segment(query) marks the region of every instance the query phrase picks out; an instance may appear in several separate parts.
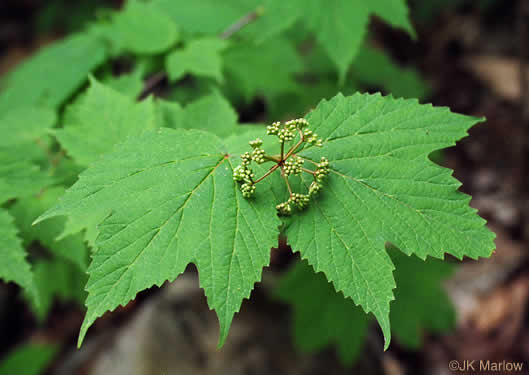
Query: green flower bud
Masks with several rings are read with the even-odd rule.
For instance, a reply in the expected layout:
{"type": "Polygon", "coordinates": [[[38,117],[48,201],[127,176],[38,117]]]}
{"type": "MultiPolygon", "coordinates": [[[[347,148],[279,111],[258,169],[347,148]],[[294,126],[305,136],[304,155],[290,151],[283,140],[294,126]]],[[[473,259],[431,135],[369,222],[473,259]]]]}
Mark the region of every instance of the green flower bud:
{"type": "Polygon", "coordinates": [[[268,126],[267,127],[267,134],[270,135],[277,135],[280,129],[280,122],[274,122],[272,125],[268,126]]]}
{"type": "Polygon", "coordinates": [[[263,149],[259,148],[255,148],[251,155],[253,161],[254,161],[259,164],[261,164],[265,162],[265,157],[264,159],[265,153],[265,152],[263,149]]]}
{"type": "Polygon", "coordinates": [[[298,209],[304,209],[308,204],[310,200],[309,196],[307,195],[296,193],[294,193],[290,195],[290,197],[287,203],[291,203],[298,207],[298,209]]]}
{"type": "Polygon", "coordinates": [[[302,169],[304,162],[304,160],[299,157],[294,157],[296,158],[291,158],[284,163],[283,166],[283,173],[288,176],[289,175],[293,174],[297,175],[302,173],[302,169]]]}
{"type": "Polygon", "coordinates": [[[242,163],[243,166],[248,166],[250,163],[252,159],[251,154],[249,152],[245,152],[245,153],[241,155],[242,163]]]}
{"type": "Polygon", "coordinates": [[[317,194],[321,189],[321,184],[315,181],[313,181],[309,187],[309,197],[311,197],[317,194]]]}
{"type": "Polygon", "coordinates": [[[289,216],[291,213],[291,207],[288,202],[284,202],[277,205],[276,206],[276,210],[277,210],[279,215],[284,216],[289,216]]]}
{"type": "Polygon", "coordinates": [[[248,198],[252,196],[255,193],[256,187],[252,182],[245,182],[241,187],[241,189],[243,197],[248,198]]]}
{"type": "Polygon", "coordinates": [[[250,146],[255,149],[256,148],[260,147],[263,143],[263,142],[260,138],[256,138],[255,140],[249,142],[250,146]]]}

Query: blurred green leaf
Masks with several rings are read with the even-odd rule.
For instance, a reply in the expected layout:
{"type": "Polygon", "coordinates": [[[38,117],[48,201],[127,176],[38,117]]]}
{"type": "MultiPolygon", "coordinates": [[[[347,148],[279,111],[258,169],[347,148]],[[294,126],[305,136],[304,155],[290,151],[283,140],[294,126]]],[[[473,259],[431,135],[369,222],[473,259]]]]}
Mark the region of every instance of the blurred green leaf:
{"type": "Polygon", "coordinates": [[[39,305],[39,296],[34,281],[30,266],[26,259],[27,254],[17,234],[18,232],[13,219],[6,210],[0,208],[0,257],[2,260],[0,263],[0,279],[6,282],[14,282],[27,291],[36,305],[39,305]]]}
{"type": "Polygon", "coordinates": [[[104,43],[93,36],[88,34],[75,34],[48,47],[43,48],[32,57],[21,64],[1,82],[3,90],[0,94],[0,114],[17,107],[42,107],[57,108],[74,93],[86,82],[89,73],[104,62],[106,58],[104,43]]]}
{"type": "Polygon", "coordinates": [[[57,352],[58,348],[52,345],[36,344],[27,344],[17,348],[6,355],[0,362],[0,375],[38,375],[43,374],[57,352]]]}
{"type": "Polygon", "coordinates": [[[173,81],[180,79],[187,73],[199,76],[210,77],[220,82],[223,82],[222,69],[222,62],[220,52],[226,47],[227,42],[221,39],[209,38],[202,38],[190,41],[184,48],[175,50],[168,55],[166,59],[166,65],[169,79],[173,81]]]}
{"type": "Polygon", "coordinates": [[[180,0],[151,0],[153,6],[169,16],[185,31],[189,33],[209,34],[211,35],[218,34],[234,23],[242,17],[256,9],[260,4],[262,0],[230,0],[220,3],[216,0],[196,0],[192,1],[180,0]]]}
{"type": "MultiPolygon", "coordinates": [[[[342,362],[351,366],[360,354],[367,334],[369,315],[340,292],[336,292],[332,284],[328,282],[323,273],[315,273],[313,269],[305,260],[297,263],[282,279],[275,293],[279,299],[293,305],[293,336],[296,347],[303,351],[310,352],[319,351],[334,344],[342,362]]],[[[453,270],[453,264],[430,258],[424,261],[415,256],[407,256],[395,248],[390,254],[395,267],[394,275],[397,287],[395,291],[395,300],[391,306],[390,318],[392,331],[400,343],[410,350],[419,350],[424,332],[445,333],[455,327],[455,312],[451,302],[441,287],[441,283],[450,276],[453,270]]]]}
{"type": "Polygon", "coordinates": [[[60,143],[79,165],[87,166],[105,152],[111,150],[114,145],[124,140],[129,136],[136,135],[147,129],[152,129],[156,127],[156,115],[153,100],[148,99],[140,103],[92,79],[91,84],[85,95],[68,110],[70,114],[66,117],[68,121],[63,129],[54,130],[54,134],[60,143]]]}
{"type": "Polygon", "coordinates": [[[127,51],[138,54],[156,54],[166,51],[178,41],[178,27],[165,12],[160,11],[149,4],[135,0],[130,0],[123,11],[116,13],[113,19],[113,22],[108,30],[108,35],[115,44],[117,49],[127,51]]]}
{"type": "Polygon", "coordinates": [[[46,319],[56,298],[64,302],[75,302],[82,306],[86,298],[87,294],[84,288],[89,276],[76,266],[69,262],[61,259],[54,259],[52,260],[40,260],[35,263],[33,269],[35,284],[39,294],[40,300],[40,305],[35,305],[30,298],[31,306],[38,320],[42,322],[46,319]]]}
{"type": "Polygon", "coordinates": [[[54,254],[70,261],[77,265],[82,270],[86,270],[88,263],[88,252],[82,236],[79,234],[67,236],[59,240],[56,240],[64,230],[65,218],[55,218],[40,224],[33,226],[32,223],[38,216],[57,203],[58,199],[63,195],[66,189],[64,187],[56,186],[47,189],[37,196],[32,196],[20,199],[10,208],[10,212],[15,218],[16,224],[20,231],[20,235],[24,241],[24,245],[27,246],[33,241],[37,240],[54,254]]]}

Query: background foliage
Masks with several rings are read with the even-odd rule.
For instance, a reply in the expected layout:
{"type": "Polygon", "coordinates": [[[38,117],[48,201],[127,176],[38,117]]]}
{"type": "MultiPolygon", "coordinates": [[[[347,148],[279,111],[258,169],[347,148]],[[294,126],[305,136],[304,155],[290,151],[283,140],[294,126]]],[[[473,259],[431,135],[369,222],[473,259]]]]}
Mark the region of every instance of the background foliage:
{"type": "MultiPolygon", "coordinates": [[[[237,150],[252,136],[262,131],[262,123],[303,116],[322,100],[369,89],[405,98],[424,98],[430,88],[413,67],[402,67],[370,40],[369,22],[383,22],[416,39],[405,0],[350,1],[227,1],[221,6],[215,1],[130,0],[120,9],[79,10],[79,21],[66,26],[72,33],[40,50],[2,78],[0,96],[0,128],[5,136],[0,141],[0,197],[1,279],[19,284],[38,321],[44,321],[55,299],[74,301],[90,309],[81,339],[90,324],[105,311],[127,303],[140,290],[175,278],[193,258],[197,263],[210,304],[220,315],[222,342],[225,338],[231,319],[269,261],[268,250],[276,244],[278,220],[268,217],[250,242],[238,231],[224,237],[230,228],[219,214],[215,226],[225,224],[228,228],[213,240],[215,244],[237,240],[249,255],[237,261],[249,263],[231,281],[238,291],[235,301],[219,298],[212,269],[234,273],[222,258],[205,259],[212,246],[173,264],[166,262],[155,246],[142,265],[126,241],[135,236],[125,231],[122,237],[113,237],[123,221],[139,213],[150,212],[150,207],[128,206],[127,201],[115,202],[117,196],[129,193],[136,203],[142,198],[140,186],[159,186],[153,194],[161,198],[189,190],[200,193],[188,203],[206,214],[203,221],[182,219],[177,222],[197,239],[224,208],[211,207],[208,192],[232,189],[221,182],[202,185],[202,174],[183,176],[184,170],[174,170],[172,175],[153,172],[147,180],[136,179],[105,194],[111,179],[121,179],[123,171],[194,154],[198,142],[213,155],[193,163],[193,168],[210,169],[214,176],[230,173],[220,167],[225,151],[237,150]],[[62,211],[71,202],[68,218],[57,217],[31,225],[36,219],[56,205],[68,188],[62,211]],[[207,130],[224,139],[223,144],[196,132],[170,131],[167,137],[158,138],[160,128],[207,130]],[[150,276],[144,270],[153,263],[167,267],[150,276]],[[87,282],[88,263],[96,277],[87,282]],[[144,150],[148,160],[139,160],[137,150],[144,150]],[[115,248],[128,249],[114,258],[115,248]],[[135,264],[143,271],[125,268],[135,264]],[[105,288],[116,295],[100,294],[105,288]]],[[[339,295],[321,273],[316,273],[304,262],[297,263],[281,282],[276,296],[294,306],[294,339],[302,350],[316,351],[335,343],[342,360],[350,365],[359,353],[368,324],[368,316],[356,305],[371,306],[381,301],[390,306],[393,265],[371,262],[368,266],[390,273],[378,299],[365,301],[358,290],[350,288],[349,280],[333,278],[354,302],[339,295]],[[309,329],[300,329],[316,318],[318,323],[309,329]],[[329,307],[317,312],[326,300],[329,307]]],[[[391,257],[395,266],[396,300],[391,306],[392,329],[400,342],[412,349],[420,347],[422,331],[443,332],[454,325],[454,314],[439,284],[450,274],[452,266],[437,260],[421,260],[394,252],[391,257]],[[407,311],[407,306],[420,298],[423,308],[407,311]]],[[[323,103],[312,117],[321,136],[330,136],[345,119],[318,120],[329,106],[360,107],[361,100],[373,100],[364,120],[372,116],[374,133],[378,118],[395,110],[393,121],[417,118],[450,123],[452,128],[426,147],[417,133],[404,132],[394,146],[417,142],[417,152],[399,152],[409,163],[401,171],[384,162],[375,167],[402,176],[408,169],[410,177],[426,167],[415,160],[454,143],[476,119],[458,117],[443,110],[437,112],[416,102],[369,96],[355,96],[323,103]]],[[[416,238],[393,236],[406,253],[442,256],[446,250],[457,256],[484,256],[492,248],[482,249],[492,238],[485,232],[470,254],[457,236],[439,241],[439,248],[406,249],[416,238]]],[[[254,206],[231,191],[241,208],[232,218],[251,227],[256,215],[254,206]]],[[[286,232],[295,250],[305,248],[302,239],[296,223],[287,223],[286,232]]],[[[50,4],[37,23],[44,29],[60,11],[60,6],[50,4]]],[[[21,356],[32,355],[31,347],[12,353],[5,366],[21,356]]],[[[396,194],[408,190],[423,194],[426,189],[412,185],[391,191],[396,194]]],[[[350,149],[328,149],[328,153],[345,156],[350,149]]],[[[382,207],[372,213],[371,223],[384,215],[382,207]]],[[[480,220],[468,223],[468,231],[483,226],[480,220]]],[[[322,221],[305,215],[303,221],[322,221]]],[[[465,205],[469,199],[453,195],[465,205]]],[[[459,187],[451,183],[452,194],[459,187]]]]}

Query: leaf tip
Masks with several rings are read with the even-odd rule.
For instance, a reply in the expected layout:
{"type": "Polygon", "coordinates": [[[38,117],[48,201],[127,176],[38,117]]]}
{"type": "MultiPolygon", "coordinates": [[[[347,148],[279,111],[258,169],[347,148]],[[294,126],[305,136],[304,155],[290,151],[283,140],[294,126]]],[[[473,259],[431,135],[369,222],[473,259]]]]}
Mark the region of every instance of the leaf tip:
{"type": "Polygon", "coordinates": [[[87,319],[87,317],[85,317],[85,318],[80,329],[80,330],[77,343],[77,348],[80,349],[81,347],[87,332],[88,328],[91,326],[92,322],[87,319]]]}

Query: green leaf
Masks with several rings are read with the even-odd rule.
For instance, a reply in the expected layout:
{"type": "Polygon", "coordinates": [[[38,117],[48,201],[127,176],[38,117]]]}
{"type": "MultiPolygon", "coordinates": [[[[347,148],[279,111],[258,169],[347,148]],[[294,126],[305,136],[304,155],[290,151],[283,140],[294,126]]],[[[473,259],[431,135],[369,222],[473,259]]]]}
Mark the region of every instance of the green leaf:
{"type": "Polygon", "coordinates": [[[259,17],[239,32],[252,39],[257,43],[261,43],[270,39],[290,28],[296,23],[302,15],[306,3],[299,0],[282,1],[274,0],[265,0],[262,8],[258,9],[259,17]]]}
{"type": "Polygon", "coordinates": [[[36,55],[20,65],[13,73],[9,74],[5,81],[5,89],[0,95],[0,113],[4,113],[16,107],[44,107],[57,108],[76,91],[80,88],[87,79],[89,73],[106,60],[104,44],[93,36],[86,34],[76,34],[39,51],[36,55]]]}
{"type": "MultiPolygon", "coordinates": [[[[293,305],[294,314],[293,321],[293,335],[296,346],[301,350],[308,352],[318,351],[335,344],[343,364],[351,365],[360,354],[367,334],[369,315],[366,314],[348,298],[344,298],[343,293],[337,293],[322,273],[315,273],[305,260],[298,263],[283,277],[275,293],[279,299],[293,305]]],[[[414,256],[407,256],[395,249],[390,254],[396,268],[394,275],[397,285],[395,300],[391,305],[391,329],[400,342],[409,349],[416,350],[421,346],[423,329],[439,333],[447,332],[455,326],[455,312],[449,299],[441,288],[441,283],[453,272],[453,264],[430,258],[424,261],[414,256]]]]}
{"type": "Polygon", "coordinates": [[[280,38],[258,45],[247,43],[241,43],[227,49],[224,53],[224,63],[226,74],[226,81],[230,82],[229,90],[235,88],[240,91],[243,97],[248,100],[257,95],[264,95],[270,97],[275,97],[296,90],[295,74],[302,72],[303,68],[302,60],[292,44],[284,38],[280,38]]]}
{"type": "MultiPolygon", "coordinates": [[[[447,252],[460,259],[465,255],[473,258],[489,256],[494,248],[494,234],[484,227],[485,223],[468,204],[470,197],[457,191],[460,183],[451,177],[451,171],[431,162],[427,156],[434,150],[451,146],[466,134],[467,130],[480,119],[454,114],[447,109],[418,104],[417,100],[405,100],[377,95],[354,95],[346,98],[340,94],[329,101],[322,101],[307,118],[315,132],[324,140],[322,148],[307,147],[298,155],[317,162],[324,155],[330,160],[331,173],[322,194],[311,202],[309,209],[293,217],[285,233],[293,249],[300,252],[318,272],[323,271],[336,288],[377,318],[386,338],[386,348],[390,340],[389,307],[395,285],[392,275],[393,265],[384,248],[385,242],[390,242],[407,254],[413,253],[423,259],[429,255],[441,259],[447,252]]],[[[308,186],[309,180],[303,178],[303,184],[308,186]]]]}
{"type": "Polygon", "coordinates": [[[38,295],[34,283],[33,277],[30,266],[26,259],[26,251],[22,246],[21,241],[17,235],[17,230],[13,222],[13,219],[6,210],[0,208],[0,258],[3,260],[0,263],[0,278],[6,282],[14,282],[27,291],[38,306],[39,300],[38,295]]]}
{"type": "Polygon", "coordinates": [[[157,112],[161,127],[174,128],[178,128],[182,127],[183,119],[183,109],[181,105],[177,102],[169,101],[161,99],[157,99],[155,103],[157,112]]]}
{"type": "MultiPolygon", "coordinates": [[[[236,134],[242,134],[250,131],[257,130],[262,134],[264,128],[264,124],[238,124],[237,119],[238,115],[230,104],[223,96],[216,92],[203,97],[189,104],[183,109],[178,103],[161,100],[157,100],[156,104],[162,126],[172,128],[197,129],[206,130],[223,138],[236,134]]],[[[244,142],[245,146],[248,144],[244,142]]]]}
{"type": "Polygon", "coordinates": [[[84,96],[70,109],[71,113],[68,117],[69,121],[75,121],[67,123],[63,129],[57,129],[54,133],[60,143],[74,159],[77,163],[84,166],[88,165],[98,158],[101,154],[112,149],[114,145],[130,136],[136,135],[147,129],[154,129],[156,125],[156,111],[152,99],[148,99],[139,103],[92,79],[90,87],[84,96]]]}
{"type": "Polygon", "coordinates": [[[88,328],[103,313],[129,301],[140,291],[176,278],[190,262],[196,264],[200,274],[201,285],[205,290],[209,306],[217,312],[221,328],[220,344],[226,339],[230,324],[243,299],[248,297],[254,283],[260,280],[262,267],[268,265],[270,248],[277,243],[277,228],[279,224],[274,206],[269,204],[265,193],[252,200],[243,199],[232,177],[235,162],[215,136],[198,131],[176,130],[162,128],[155,132],[146,132],[142,136],[131,138],[88,168],[56,206],[38,218],[37,222],[58,215],[67,215],[80,221],[86,213],[104,207],[110,215],[99,226],[99,234],[89,271],[90,277],[86,288],[89,294],[86,303],[88,310],[79,338],[80,345],[88,328]]]}
{"type": "Polygon", "coordinates": [[[414,29],[409,20],[409,11],[406,0],[365,0],[371,11],[394,27],[403,29],[407,32],[414,38],[416,38],[416,34],[414,29]]]}
{"type": "Polygon", "coordinates": [[[360,50],[351,70],[351,80],[372,86],[384,88],[389,93],[396,97],[413,98],[423,98],[428,94],[429,88],[414,69],[398,67],[386,54],[371,47],[363,46],[360,50]]]}
{"type": "Polygon", "coordinates": [[[0,133],[10,136],[0,137],[0,148],[7,147],[18,146],[35,142],[39,138],[46,134],[47,130],[51,129],[57,120],[55,112],[51,110],[43,108],[28,107],[26,108],[16,108],[5,113],[0,119],[0,133]]]}
{"type": "Polygon", "coordinates": [[[219,82],[223,82],[222,69],[222,61],[220,53],[227,45],[226,41],[216,38],[192,39],[184,48],[175,50],[166,57],[166,66],[168,74],[170,80],[175,81],[183,78],[185,74],[192,74],[198,76],[213,78],[219,82]]]}
{"type": "Polygon", "coordinates": [[[131,73],[121,75],[116,77],[112,76],[102,80],[102,84],[109,87],[118,92],[134,99],[138,97],[141,92],[143,88],[143,82],[142,78],[143,74],[142,69],[137,69],[131,73]]]}
{"type": "Polygon", "coordinates": [[[117,49],[128,51],[138,54],[154,54],[161,53],[167,50],[178,41],[178,28],[171,18],[151,5],[136,0],[132,0],[127,2],[126,8],[122,11],[117,13],[114,18],[114,22],[109,29],[109,34],[117,49]]]}
{"type": "Polygon", "coordinates": [[[356,56],[365,38],[370,15],[376,14],[393,26],[404,29],[414,37],[415,33],[409,21],[408,10],[405,0],[363,0],[353,1],[331,0],[297,0],[293,1],[269,0],[264,4],[264,14],[254,25],[249,27],[249,34],[254,36],[258,41],[266,40],[291,27],[299,20],[303,21],[314,34],[322,47],[326,50],[338,69],[340,83],[344,82],[346,74],[350,65],[356,56]]]}
{"type": "Polygon", "coordinates": [[[57,352],[57,348],[55,346],[39,344],[28,344],[17,348],[9,353],[4,357],[0,363],[0,374],[35,375],[42,374],[49,365],[57,352]]]}
{"type": "Polygon", "coordinates": [[[437,333],[444,333],[454,328],[456,321],[455,311],[450,300],[441,287],[441,283],[449,277],[454,271],[454,265],[437,259],[428,258],[425,262],[415,256],[407,256],[397,250],[389,252],[396,268],[394,275],[397,286],[395,293],[395,300],[391,305],[390,319],[392,326],[392,330],[400,343],[413,350],[417,350],[421,348],[423,332],[424,329],[437,333]],[[413,310],[409,306],[414,306],[413,310]]]}
{"type": "Polygon", "coordinates": [[[2,162],[0,165],[0,205],[11,199],[28,196],[37,193],[43,188],[53,182],[52,178],[47,174],[41,171],[39,167],[30,160],[23,158],[31,155],[18,154],[24,148],[20,147],[14,147],[10,148],[0,148],[0,159],[2,162]]]}
{"type": "Polygon", "coordinates": [[[81,271],[78,267],[69,262],[59,259],[54,259],[53,261],[43,260],[36,262],[34,266],[34,276],[35,284],[39,294],[41,304],[37,305],[30,299],[31,306],[38,320],[42,322],[46,319],[55,299],[67,302],[73,301],[82,304],[86,298],[86,293],[83,288],[87,281],[87,275],[81,271]]]}
{"type": "Polygon", "coordinates": [[[173,19],[183,30],[189,33],[210,34],[217,34],[223,31],[242,17],[256,9],[260,4],[261,0],[232,0],[223,2],[221,7],[217,0],[199,0],[195,1],[175,0],[152,0],[151,4],[173,19]]]}
{"type": "Polygon", "coordinates": [[[313,352],[322,350],[331,345],[335,345],[341,360],[347,365],[351,365],[356,359],[360,353],[367,333],[368,323],[368,316],[349,299],[336,292],[323,273],[315,273],[305,260],[296,264],[285,276],[281,281],[275,294],[279,299],[292,305],[294,314],[293,321],[293,337],[296,347],[305,352],[313,352]]]}
{"type": "Polygon", "coordinates": [[[32,163],[36,159],[45,156],[47,150],[43,150],[38,147],[46,148],[43,135],[56,123],[56,116],[54,112],[48,109],[29,107],[19,107],[6,112],[0,119],[0,133],[8,135],[0,139],[0,175],[0,205],[10,199],[29,195],[37,192],[51,182],[51,178],[41,171],[39,167],[32,163]]]}
{"type": "Polygon", "coordinates": [[[40,215],[55,204],[60,196],[64,194],[65,188],[58,186],[47,189],[37,196],[32,196],[20,199],[10,208],[10,212],[15,218],[17,226],[20,230],[20,235],[24,240],[24,245],[27,246],[32,242],[37,240],[54,254],[70,261],[77,265],[82,270],[86,270],[88,261],[88,252],[82,236],[79,234],[63,237],[60,241],[56,239],[64,230],[65,218],[54,218],[32,227],[32,222],[40,215]]]}
{"type": "Polygon", "coordinates": [[[238,115],[227,100],[217,93],[202,97],[186,106],[181,115],[181,119],[179,124],[173,123],[175,128],[194,129],[198,129],[207,130],[222,137],[235,133],[238,129],[237,122],[238,115]]]}
{"type": "Polygon", "coordinates": [[[366,33],[369,20],[369,8],[365,1],[351,1],[331,0],[324,3],[320,0],[311,0],[307,2],[306,12],[312,15],[307,21],[311,29],[315,34],[317,39],[320,44],[327,52],[338,68],[339,77],[339,81],[343,82],[348,69],[363,42],[366,33]]]}

